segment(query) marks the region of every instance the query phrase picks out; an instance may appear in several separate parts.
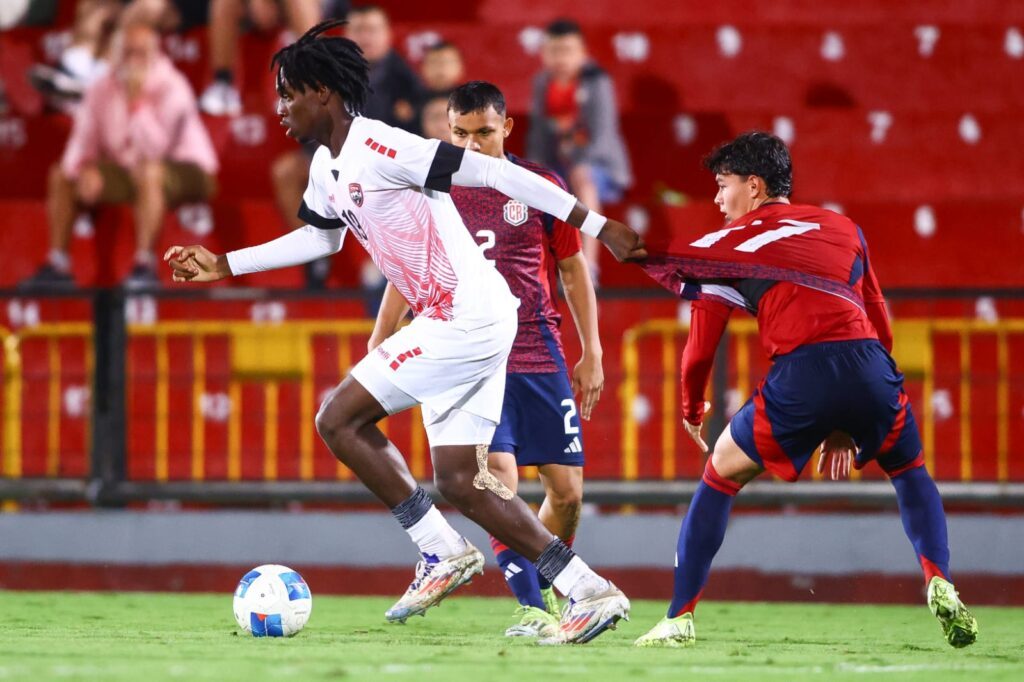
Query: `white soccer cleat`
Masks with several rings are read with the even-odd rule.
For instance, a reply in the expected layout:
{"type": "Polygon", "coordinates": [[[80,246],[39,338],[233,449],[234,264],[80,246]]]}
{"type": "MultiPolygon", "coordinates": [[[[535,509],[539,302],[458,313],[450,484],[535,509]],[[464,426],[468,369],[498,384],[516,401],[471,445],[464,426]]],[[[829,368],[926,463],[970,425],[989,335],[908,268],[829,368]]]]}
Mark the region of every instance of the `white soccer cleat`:
{"type": "Polygon", "coordinates": [[[606,590],[579,601],[571,601],[564,607],[562,617],[557,631],[553,636],[538,640],[540,645],[583,644],[592,640],[608,629],[615,629],[620,618],[628,621],[630,602],[619,589],[609,582],[606,590]]]}
{"type": "Polygon", "coordinates": [[[460,586],[471,581],[472,576],[483,573],[484,555],[466,540],[466,549],[461,553],[436,563],[421,561],[417,564],[415,577],[404,595],[384,614],[388,622],[404,623],[410,616],[424,615],[429,608],[438,604],[449,594],[460,586]]]}
{"type": "Polygon", "coordinates": [[[637,639],[633,644],[638,647],[656,647],[677,648],[693,646],[696,642],[693,613],[685,613],[680,616],[673,618],[664,618],[649,631],[637,639]]]}
{"type": "Polygon", "coordinates": [[[201,95],[198,102],[200,109],[211,116],[236,116],[242,113],[242,105],[239,91],[232,84],[214,80],[204,91],[201,95]]]}

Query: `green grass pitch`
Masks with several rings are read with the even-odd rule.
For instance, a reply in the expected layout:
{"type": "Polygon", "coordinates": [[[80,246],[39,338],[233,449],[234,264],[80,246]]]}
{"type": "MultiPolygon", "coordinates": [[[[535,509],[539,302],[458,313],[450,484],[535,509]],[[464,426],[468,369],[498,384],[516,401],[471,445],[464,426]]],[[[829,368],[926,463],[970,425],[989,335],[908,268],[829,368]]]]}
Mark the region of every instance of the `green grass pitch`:
{"type": "Polygon", "coordinates": [[[705,680],[899,679],[904,680],[1024,680],[1024,609],[978,608],[980,640],[967,650],[955,650],[946,645],[926,607],[773,604],[704,602],[698,611],[696,648],[684,650],[638,650],[631,642],[661,617],[664,603],[634,601],[632,620],[584,647],[541,648],[526,640],[511,640],[501,636],[515,604],[509,599],[452,597],[425,618],[415,618],[406,626],[385,624],[383,614],[391,599],[316,596],[310,625],[293,639],[255,639],[237,630],[231,613],[231,595],[120,593],[0,592],[0,680],[89,680],[147,682],[170,680],[418,680],[498,682],[502,680],[705,680]]]}

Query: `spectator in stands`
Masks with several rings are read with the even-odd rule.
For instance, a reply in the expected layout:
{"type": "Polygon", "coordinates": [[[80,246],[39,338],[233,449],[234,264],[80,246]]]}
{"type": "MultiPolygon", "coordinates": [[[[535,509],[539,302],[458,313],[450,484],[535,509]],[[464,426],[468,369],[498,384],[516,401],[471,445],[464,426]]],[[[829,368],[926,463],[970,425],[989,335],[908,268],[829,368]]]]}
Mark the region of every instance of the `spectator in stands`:
{"type": "MultiPolygon", "coordinates": [[[[544,68],[534,79],[530,129],[527,140],[527,154],[533,160],[556,169],[565,177],[580,200],[594,211],[602,211],[605,203],[618,201],[632,182],[629,158],[620,130],[614,88],[611,78],[589,57],[580,27],[572,20],[558,19],[547,27],[541,53],[544,68]]],[[[598,246],[596,239],[584,236],[584,250],[596,283],[598,246]]]]}
{"type": "Polygon", "coordinates": [[[143,287],[156,284],[153,249],[167,209],[179,204],[209,200],[215,190],[215,175],[218,165],[213,146],[200,118],[193,92],[187,80],[161,51],[158,32],[147,21],[126,11],[123,27],[114,43],[111,70],[86,90],[61,162],[51,169],[47,197],[50,243],[48,261],[22,285],[28,288],[73,286],[68,248],[73,224],[79,208],[108,203],[133,203],[135,210],[136,250],[133,269],[124,284],[129,287],[143,287]]]}
{"type": "Polygon", "coordinates": [[[463,83],[465,75],[464,65],[461,52],[455,44],[447,41],[442,41],[433,45],[426,49],[420,67],[420,71],[425,92],[434,94],[442,92],[448,93],[455,88],[463,83]]]}
{"type": "Polygon", "coordinates": [[[464,82],[464,67],[461,51],[453,43],[442,41],[431,46],[425,51],[420,67],[423,88],[417,101],[416,114],[420,132],[427,138],[441,139],[447,141],[450,136],[448,128],[446,105],[443,117],[437,100],[443,97],[446,101],[451,91],[464,82]]]}
{"type": "Polygon", "coordinates": [[[375,5],[354,6],[349,12],[346,36],[359,46],[370,64],[370,83],[372,92],[364,108],[364,116],[418,133],[418,123],[415,106],[419,100],[422,87],[415,73],[407,63],[393,48],[389,17],[383,8],[375,5]]]}
{"type": "Polygon", "coordinates": [[[421,107],[420,125],[423,137],[448,141],[452,138],[448,120],[448,101],[450,93],[438,92],[424,102],[421,107]]]}
{"type": "Polygon", "coordinates": [[[301,35],[321,19],[321,8],[319,0],[288,0],[284,2],[277,0],[210,0],[209,27],[210,63],[212,71],[212,81],[203,92],[199,101],[201,109],[208,114],[216,116],[235,116],[242,112],[241,96],[235,84],[239,37],[242,21],[246,20],[256,31],[269,32],[285,24],[294,35],[301,35]]]}

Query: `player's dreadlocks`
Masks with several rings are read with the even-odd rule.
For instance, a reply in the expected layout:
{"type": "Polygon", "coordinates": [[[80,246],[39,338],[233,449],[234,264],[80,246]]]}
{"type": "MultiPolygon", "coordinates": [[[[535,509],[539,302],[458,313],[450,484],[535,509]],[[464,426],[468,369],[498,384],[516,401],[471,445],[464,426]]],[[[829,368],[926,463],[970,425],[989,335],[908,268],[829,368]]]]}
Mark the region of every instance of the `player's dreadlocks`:
{"type": "Polygon", "coordinates": [[[271,68],[278,67],[276,82],[278,93],[283,95],[285,82],[294,89],[304,93],[307,88],[315,90],[322,86],[340,95],[351,115],[361,114],[371,89],[369,85],[369,66],[360,48],[351,40],[341,37],[321,37],[325,32],[347,23],[343,20],[328,20],[320,23],[310,29],[295,42],[281,49],[273,55],[271,68]]]}

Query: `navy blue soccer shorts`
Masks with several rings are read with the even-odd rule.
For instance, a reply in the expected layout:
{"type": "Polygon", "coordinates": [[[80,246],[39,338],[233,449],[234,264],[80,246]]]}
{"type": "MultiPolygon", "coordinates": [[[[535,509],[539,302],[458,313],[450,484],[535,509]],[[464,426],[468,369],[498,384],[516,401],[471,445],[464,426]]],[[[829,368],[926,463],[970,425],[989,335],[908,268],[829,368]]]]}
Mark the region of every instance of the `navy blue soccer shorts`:
{"type": "Polygon", "coordinates": [[[808,344],[775,359],[772,368],[730,423],[731,436],[745,453],[769,471],[787,481],[795,481],[816,449],[832,431],[841,430],[853,437],[859,450],[853,465],[858,469],[875,459],[890,476],[921,463],[922,447],[917,427],[903,384],[903,376],[883,346],[876,339],[808,344]]]}
{"type": "Polygon", "coordinates": [[[570,382],[564,370],[550,373],[507,373],[501,420],[491,441],[490,452],[509,452],[515,455],[518,466],[537,466],[547,464],[583,466],[584,458],[579,418],[570,382]]]}

